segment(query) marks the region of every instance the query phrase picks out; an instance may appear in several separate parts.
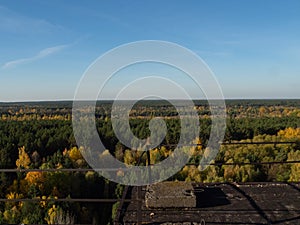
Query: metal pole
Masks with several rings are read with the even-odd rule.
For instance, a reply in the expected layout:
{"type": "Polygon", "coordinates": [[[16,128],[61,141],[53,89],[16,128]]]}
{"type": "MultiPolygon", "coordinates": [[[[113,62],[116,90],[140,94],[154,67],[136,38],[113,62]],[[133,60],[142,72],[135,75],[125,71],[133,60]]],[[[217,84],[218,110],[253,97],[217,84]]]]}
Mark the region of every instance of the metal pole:
{"type": "Polygon", "coordinates": [[[147,160],[148,172],[148,180],[150,184],[151,181],[151,167],[150,152],[148,146],[147,147],[147,154],[146,152],[147,156],[147,160]]]}

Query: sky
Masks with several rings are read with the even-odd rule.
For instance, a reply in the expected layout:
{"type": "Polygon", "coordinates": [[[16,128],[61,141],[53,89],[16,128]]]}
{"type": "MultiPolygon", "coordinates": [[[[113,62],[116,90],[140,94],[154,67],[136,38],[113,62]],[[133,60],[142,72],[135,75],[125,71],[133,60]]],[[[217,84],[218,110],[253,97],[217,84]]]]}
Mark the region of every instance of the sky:
{"type": "MultiPolygon", "coordinates": [[[[300,1],[296,0],[279,1],[267,0],[235,0],[185,1],[169,0],[161,1],[157,0],[147,1],[130,0],[126,1],[104,1],[94,0],[84,1],[74,0],[70,1],[62,0],[43,1],[37,0],[20,1],[14,0],[6,1],[0,0],[0,101],[67,100],[72,100],[82,76],[92,63],[100,56],[112,49],[124,44],[144,40],[160,40],[175,43],[189,49],[201,57],[213,72],[221,88],[225,98],[300,98],[300,1]]],[[[128,78],[136,79],[141,70],[147,70],[148,74],[158,75],[163,72],[170,79],[184,83],[186,89],[192,90],[191,98],[199,98],[203,96],[188,79],[181,81],[177,79],[176,71],[153,65],[126,69],[121,73],[128,78]]],[[[124,84],[115,78],[107,87],[105,98],[114,98],[113,94],[109,94],[111,89],[120,90],[124,84]]],[[[166,90],[167,92],[176,94],[176,90],[166,90]]]]}

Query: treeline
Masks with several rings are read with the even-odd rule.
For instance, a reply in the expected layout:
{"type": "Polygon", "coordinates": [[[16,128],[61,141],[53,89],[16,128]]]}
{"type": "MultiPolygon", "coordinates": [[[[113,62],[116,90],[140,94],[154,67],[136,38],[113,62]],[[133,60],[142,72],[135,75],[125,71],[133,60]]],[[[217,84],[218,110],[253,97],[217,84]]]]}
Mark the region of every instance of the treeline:
{"type": "MultiPolygon", "coordinates": [[[[300,100],[225,100],[228,116],[232,118],[244,118],[271,117],[300,116],[300,100]]],[[[60,102],[38,102],[16,103],[0,103],[0,118],[3,120],[29,120],[33,119],[40,120],[47,120],[51,119],[58,120],[70,120],[72,113],[72,101],[62,101],[60,102]]],[[[131,117],[147,118],[155,116],[171,117],[173,118],[178,116],[177,112],[174,106],[172,106],[169,102],[162,100],[148,100],[146,101],[139,101],[136,103],[131,111],[131,117]]],[[[111,115],[112,101],[98,101],[96,104],[95,117],[101,119],[110,118],[111,115]]],[[[200,118],[208,118],[210,115],[209,103],[205,100],[194,100],[195,109],[198,113],[200,118]]],[[[120,101],[120,103],[125,105],[131,102],[128,101],[120,101]]],[[[185,103],[179,100],[178,99],[177,104],[183,104],[185,103]]],[[[210,103],[214,104],[214,100],[210,103]]]]}

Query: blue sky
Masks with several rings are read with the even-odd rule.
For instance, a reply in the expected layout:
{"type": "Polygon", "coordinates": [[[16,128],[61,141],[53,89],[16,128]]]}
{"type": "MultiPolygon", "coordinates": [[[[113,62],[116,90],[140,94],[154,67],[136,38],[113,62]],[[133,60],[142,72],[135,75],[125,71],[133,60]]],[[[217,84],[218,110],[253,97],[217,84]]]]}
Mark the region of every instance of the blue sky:
{"type": "MultiPolygon", "coordinates": [[[[13,0],[9,1],[0,1],[0,101],[56,100],[73,98],[78,83],[84,72],[95,59],[107,51],[120,45],[139,40],[163,40],[177,43],[193,51],[201,57],[213,71],[222,88],[225,98],[300,98],[300,1],[247,0],[223,1],[219,0],[203,1],[160,1],[156,0],[150,1],[63,1],[59,0],[45,1],[34,0],[22,1],[13,0]]],[[[115,87],[119,87],[120,83],[116,82],[115,87]]]]}

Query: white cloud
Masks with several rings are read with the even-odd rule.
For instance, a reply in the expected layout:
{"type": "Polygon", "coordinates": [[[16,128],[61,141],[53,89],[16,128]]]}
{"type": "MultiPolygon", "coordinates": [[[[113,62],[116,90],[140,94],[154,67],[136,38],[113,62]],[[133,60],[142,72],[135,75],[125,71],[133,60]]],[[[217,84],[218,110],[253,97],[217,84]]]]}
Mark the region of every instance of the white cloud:
{"type": "Polygon", "coordinates": [[[19,65],[31,62],[36,61],[58,52],[64,49],[70,45],[59,45],[57,46],[46,48],[37,53],[35,56],[26,58],[22,58],[15,60],[6,62],[2,67],[2,69],[5,69],[15,67],[19,65]]]}

